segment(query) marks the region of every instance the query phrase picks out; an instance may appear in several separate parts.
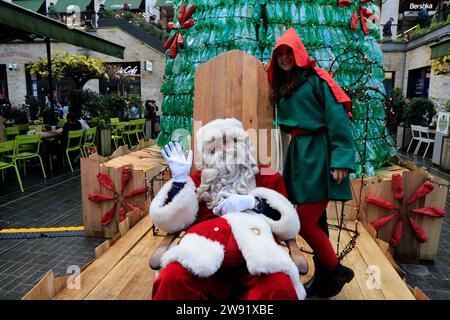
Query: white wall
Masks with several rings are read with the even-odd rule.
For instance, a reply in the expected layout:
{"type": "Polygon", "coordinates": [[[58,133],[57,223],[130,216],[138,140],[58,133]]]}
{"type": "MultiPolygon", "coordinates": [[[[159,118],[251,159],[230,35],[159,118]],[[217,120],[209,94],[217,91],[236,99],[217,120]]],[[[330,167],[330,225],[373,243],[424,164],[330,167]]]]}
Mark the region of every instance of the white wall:
{"type": "Polygon", "coordinates": [[[382,33],[382,26],[388,21],[390,17],[394,18],[394,21],[392,23],[392,37],[394,40],[397,33],[398,16],[399,8],[399,0],[384,0],[383,2],[382,0],[381,14],[380,21],[381,35],[382,33]]]}

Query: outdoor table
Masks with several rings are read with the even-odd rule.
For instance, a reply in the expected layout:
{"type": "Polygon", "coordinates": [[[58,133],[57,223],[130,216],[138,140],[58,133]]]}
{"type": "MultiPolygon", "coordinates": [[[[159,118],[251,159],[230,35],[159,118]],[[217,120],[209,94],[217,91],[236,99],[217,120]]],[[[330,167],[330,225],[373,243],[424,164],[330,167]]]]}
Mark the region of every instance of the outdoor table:
{"type": "Polygon", "coordinates": [[[62,134],[62,130],[61,132],[53,131],[43,131],[45,132],[40,132],[41,137],[42,141],[44,139],[48,139],[63,135],[62,134]]]}

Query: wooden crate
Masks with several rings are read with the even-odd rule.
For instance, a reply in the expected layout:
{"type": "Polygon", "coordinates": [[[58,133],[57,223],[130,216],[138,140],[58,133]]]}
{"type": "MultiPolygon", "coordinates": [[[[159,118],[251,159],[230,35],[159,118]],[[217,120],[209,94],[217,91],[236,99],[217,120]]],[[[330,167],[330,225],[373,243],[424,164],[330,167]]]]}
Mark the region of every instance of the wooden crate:
{"type": "Polygon", "coordinates": [[[194,108],[194,120],[192,146],[194,153],[194,163],[199,163],[200,156],[195,143],[195,134],[201,126],[214,119],[233,117],[241,121],[249,134],[251,140],[255,146],[258,154],[254,155],[260,164],[270,166],[272,162],[272,135],[273,112],[269,99],[269,86],[266,73],[262,64],[257,58],[238,50],[233,50],[220,55],[203,64],[196,70],[195,77],[194,108]]]}
{"type": "MultiPolygon", "coordinates": [[[[163,178],[162,174],[167,168],[165,162],[160,155],[158,148],[153,147],[135,151],[130,153],[127,148],[121,148],[117,153],[110,157],[106,158],[97,157],[81,158],[81,174],[84,233],[86,237],[96,237],[113,238],[119,231],[119,206],[117,205],[116,211],[112,222],[105,226],[101,225],[101,218],[114,204],[114,200],[99,203],[89,200],[89,194],[94,193],[100,193],[108,195],[114,195],[111,191],[101,186],[97,179],[97,174],[101,172],[107,174],[111,179],[116,189],[120,191],[122,170],[126,166],[132,166],[132,176],[123,193],[126,194],[140,187],[147,186],[149,190],[148,194],[141,194],[131,198],[127,199],[133,205],[144,208],[139,219],[148,214],[148,210],[151,198],[160,190],[164,181],[171,177],[166,175],[163,178]]],[[[119,192],[119,199],[122,193],[119,192]]]]}
{"type": "MultiPolygon", "coordinates": [[[[448,181],[429,175],[425,170],[421,169],[413,171],[403,169],[391,171],[387,170],[382,170],[379,175],[368,180],[367,188],[364,195],[370,194],[396,204],[400,207],[402,211],[418,208],[429,207],[445,208],[448,181]],[[403,178],[404,198],[403,203],[406,203],[418,187],[428,179],[434,185],[434,189],[425,197],[406,207],[394,199],[391,184],[391,178],[392,174],[397,172],[402,174],[403,178]]],[[[429,260],[434,261],[437,257],[437,253],[442,223],[442,219],[419,215],[411,215],[417,223],[422,227],[427,234],[429,239],[426,243],[421,243],[416,239],[405,215],[403,215],[403,235],[401,240],[397,247],[390,249],[397,262],[402,263],[417,263],[421,260],[429,260]]],[[[380,208],[364,201],[361,205],[365,212],[365,218],[368,224],[381,217],[395,212],[380,208]]],[[[387,242],[391,240],[396,221],[396,217],[378,231],[377,236],[378,238],[387,242]]]]}
{"type": "Polygon", "coordinates": [[[444,137],[442,141],[442,150],[440,162],[440,167],[445,170],[450,171],[450,137],[444,137]]]}

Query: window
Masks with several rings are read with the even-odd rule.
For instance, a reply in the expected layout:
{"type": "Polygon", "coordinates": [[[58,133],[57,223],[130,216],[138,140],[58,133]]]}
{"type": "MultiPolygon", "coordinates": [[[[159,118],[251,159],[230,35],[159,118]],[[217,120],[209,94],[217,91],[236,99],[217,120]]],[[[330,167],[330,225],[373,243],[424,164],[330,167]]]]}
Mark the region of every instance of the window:
{"type": "Polygon", "coordinates": [[[100,79],[99,86],[100,94],[113,94],[126,97],[131,96],[141,97],[140,61],[136,62],[112,63],[104,63],[111,68],[112,68],[113,72],[117,74],[117,78],[108,80],[100,79]]]}
{"type": "Polygon", "coordinates": [[[408,75],[407,94],[407,98],[424,97],[428,97],[429,84],[430,80],[431,68],[432,67],[428,66],[426,67],[410,70],[409,69],[408,75]]]}
{"type": "Polygon", "coordinates": [[[383,82],[385,89],[386,94],[389,98],[390,97],[395,86],[395,71],[386,71],[385,74],[385,78],[383,82]]]}
{"type": "MultiPolygon", "coordinates": [[[[39,78],[36,74],[30,74],[29,70],[28,65],[25,66],[26,72],[27,95],[36,97],[38,101],[45,101],[45,96],[49,91],[49,86],[48,79],[43,79],[39,78]]],[[[58,80],[54,79],[53,82],[55,91],[54,92],[57,103],[62,103],[66,102],[71,93],[75,88],[73,80],[69,79],[58,80]]]]}
{"type": "Polygon", "coordinates": [[[6,71],[6,65],[4,64],[0,64],[0,105],[6,104],[9,100],[8,95],[7,76],[6,71]]]}

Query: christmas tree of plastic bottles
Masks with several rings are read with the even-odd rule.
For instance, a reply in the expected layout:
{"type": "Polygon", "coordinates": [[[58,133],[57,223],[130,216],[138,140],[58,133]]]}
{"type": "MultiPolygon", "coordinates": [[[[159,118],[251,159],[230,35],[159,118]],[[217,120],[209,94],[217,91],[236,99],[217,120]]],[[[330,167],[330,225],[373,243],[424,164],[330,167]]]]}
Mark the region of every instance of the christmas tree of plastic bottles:
{"type": "MultiPolygon", "coordinates": [[[[306,47],[312,59],[316,60],[318,66],[331,72],[336,82],[351,94],[353,102],[353,116],[351,128],[354,140],[357,172],[355,176],[359,176],[363,173],[369,176],[375,175],[375,169],[385,165],[396,152],[393,140],[388,134],[385,122],[384,72],[382,66],[382,53],[379,42],[380,38],[379,26],[358,14],[357,30],[350,29],[350,20],[355,11],[364,6],[379,15],[379,7],[367,0],[356,0],[351,4],[340,7],[337,0],[296,0],[290,1],[270,0],[192,0],[197,7],[192,17],[196,23],[193,27],[182,31],[185,41],[184,48],[178,50],[177,56],[173,59],[166,54],[167,61],[164,82],[161,88],[163,96],[161,126],[161,132],[157,140],[159,147],[167,144],[171,139],[172,132],[176,129],[183,128],[191,132],[193,123],[194,74],[197,67],[219,54],[236,49],[247,52],[262,61],[269,62],[275,43],[289,27],[295,28],[306,47]],[[360,18],[366,19],[369,34],[365,35],[361,29],[360,18]]],[[[175,23],[181,0],[175,0],[175,23]]]]}

